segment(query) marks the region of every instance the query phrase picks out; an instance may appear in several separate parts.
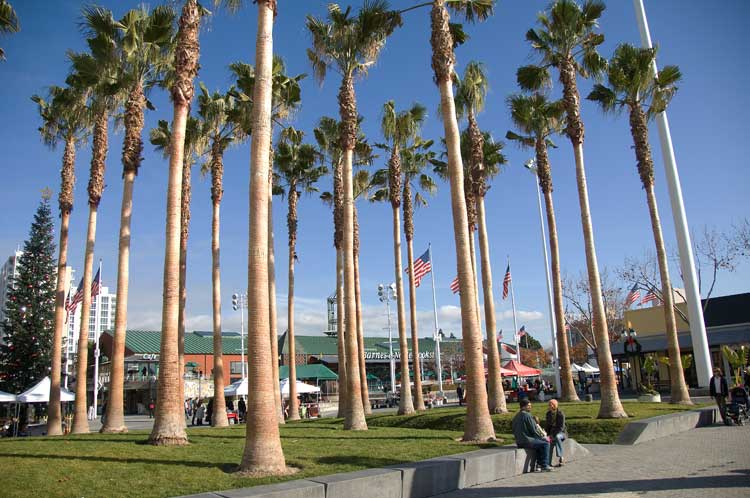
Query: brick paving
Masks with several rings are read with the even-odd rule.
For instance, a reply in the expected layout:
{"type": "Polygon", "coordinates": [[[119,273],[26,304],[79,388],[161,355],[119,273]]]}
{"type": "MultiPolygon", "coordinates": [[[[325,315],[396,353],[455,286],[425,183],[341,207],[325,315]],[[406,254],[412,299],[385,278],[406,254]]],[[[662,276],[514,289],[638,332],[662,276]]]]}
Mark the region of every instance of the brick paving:
{"type": "Polygon", "coordinates": [[[656,498],[717,498],[750,497],[750,426],[739,427],[712,426],[693,430],[673,436],[632,446],[598,445],[586,445],[593,455],[557,468],[553,472],[528,474],[442,495],[439,498],[542,497],[554,496],[624,498],[632,498],[646,496],[656,498]]]}

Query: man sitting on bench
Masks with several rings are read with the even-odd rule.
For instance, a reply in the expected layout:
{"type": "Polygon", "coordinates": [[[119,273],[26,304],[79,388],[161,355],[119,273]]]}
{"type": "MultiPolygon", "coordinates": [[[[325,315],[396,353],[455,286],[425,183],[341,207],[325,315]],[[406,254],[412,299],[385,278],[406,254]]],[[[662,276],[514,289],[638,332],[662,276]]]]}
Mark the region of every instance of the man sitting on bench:
{"type": "Polygon", "coordinates": [[[537,430],[537,424],[531,414],[531,404],[528,398],[520,400],[520,410],[514,417],[512,421],[512,428],[516,443],[519,448],[531,449],[535,450],[536,456],[536,465],[541,467],[541,471],[548,472],[553,470],[549,464],[550,460],[550,442],[546,439],[542,439],[537,430]]]}

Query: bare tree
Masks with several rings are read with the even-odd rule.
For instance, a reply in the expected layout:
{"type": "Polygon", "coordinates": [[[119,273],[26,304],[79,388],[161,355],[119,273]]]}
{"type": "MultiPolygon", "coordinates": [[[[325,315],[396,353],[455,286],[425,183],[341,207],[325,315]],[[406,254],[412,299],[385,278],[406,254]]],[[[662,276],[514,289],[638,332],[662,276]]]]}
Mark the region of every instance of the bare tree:
{"type": "MultiPolygon", "coordinates": [[[[596,354],[598,348],[593,326],[591,298],[588,277],[586,273],[581,273],[575,277],[568,275],[563,275],[563,296],[566,302],[566,321],[572,332],[578,333],[586,344],[596,354]]],[[[619,339],[620,331],[624,328],[623,321],[623,316],[625,309],[625,289],[621,286],[617,285],[608,268],[604,267],[600,272],[601,285],[607,323],[609,342],[614,342],[619,339]]]]}
{"type": "MultiPolygon", "coordinates": [[[[656,257],[653,251],[646,251],[642,258],[626,258],[625,262],[622,267],[616,270],[617,275],[628,284],[628,286],[636,285],[656,294],[663,304],[664,300],[661,292],[661,288],[656,257]]],[[[673,306],[674,311],[684,322],[689,323],[687,315],[675,304],[673,306]]],[[[685,297],[681,291],[673,287],[673,292],[681,298],[684,303],[685,297]]]]}

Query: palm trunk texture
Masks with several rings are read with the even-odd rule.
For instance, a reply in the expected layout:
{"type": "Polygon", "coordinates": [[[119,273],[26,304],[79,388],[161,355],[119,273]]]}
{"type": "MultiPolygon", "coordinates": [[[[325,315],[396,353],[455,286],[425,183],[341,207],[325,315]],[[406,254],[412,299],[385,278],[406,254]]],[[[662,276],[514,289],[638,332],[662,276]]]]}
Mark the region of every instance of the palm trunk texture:
{"type": "Polygon", "coordinates": [[[186,211],[189,207],[189,199],[182,199],[186,194],[184,186],[189,184],[189,176],[183,185],[183,175],[189,175],[190,166],[185,160],[185,131],[194,89],[193,81],[198,70],[200,13],[196,0],[186,0],[179,21],[178,41],[176,46],[174,63],[176,79],[171,91],[174,111],[172,139],[170,145],[170,156],[165,237],[165,252],[161,344],[155,422],[148,442],[155,445],[183,445],[188,443],[183,402],[183,381],[184,362],[180,354],[184,346],[184,335],[180,334],[180,315],[184,305],[184,278],[180,269],[185,260],[185,245],[187,240],[186,211]]]}
{"type": "Polygon", "coordinates": [[[406,415],[411,414],[415,411],[412,398],[409,368],[409,354],[408,343],[406,333],[406,317],[402,271],[400,220],[400,211],[398,207],[392,208],[393,218],[393,241],[397,312],[397,320],[399,344],[401,384],[400,397],[398,412],[399,415],[406,415]]]}
{"type": "Polygon", "coordinates": [[[549,163],[546,144],[543,139],[538,139],[536,145],[536,156],[539,182],[543,193],[547,218],[550,253],[551,275],[553,291],[553,301],[557,334],[558,360],[559,361],[561,386],[560,400],[565,402],[579,401],[573,380],[568,341],[568,335],[566,329],[560,266],[559,243],[557,232],[556,219],[552,193],[551,169],[549,163]]]}
{"type": "Polygon", "coordinates": [[[407,238],[407,248],[409,279],[410,325],[412,349],[412,367],[414,374],[414,406],[417,411],[424,411],[425,407],[423,398],[420,365],[418,335],[418,326],[416,312],[416,288],[413,275],[414,267],[413,241],[407,238]]]}
{"type": "Polygon", "coordinates": [[[61,370],[62,364],[62,339],[66,323],[65,299],[67,258],[70,214],[73,207],[73,190],[75,182],[75,160],[76,154],[74,140],[70,139],[66,141],[63,157],[63,164],[61,172],[61,187],[59,197],[59,206],[61,215],[60,236],[56,290],[55,313],[55,323],[52,343],[51,366],[50,378],[51,382],[48,410],[47,435],[63,435],[60,397],[61,370]]]}
{"type": "Polygon", "coordinates": [[[494,429],[488,408],[484,377],[482,339],[477,319],[476,290],[471,264],[466,203],[463,190],[463,167],[460,152],[460,134],[456,118],[451,77],[455,60],[453,52],[453,43],[449,28],[450,17],[445,6],[445,0],[434,0],[431,12],[431,30],[432,64],[440,94],[447,150],[455,244],[456,248],[462,323],[462,335],[467,375],[466,389],[467,393],[467,412],[463,437],[463,441],[481,441],[494,440],[495,436],[494,429]]]}
{"type": "Polygon", "coordinates": [[[500,370],[500,357],[498,348],[496,332],[497,328],[496,323],[489,242],[487,232],[485,211],[484,196],[477,196],[477,209],[480,253],[486,330],[487,334],[488,366],[488,405],[490,413],[495,414],[508,412],[507,408],[500,370]]]}
{"type": "Polygon", "coordinates": [[[280,439],[277,416],[270,341],[268,253],[268,205],[269,189],[272,91],[273,22],[277,3],[272,0],[258,0],[258,22],[256,44],[256,78],[253,93],[253,132],[251,146],[249,208],[248,292],[248,338],[249,388],[245,446],[239,470],[244,474],[253,476],[275,474],[281,474],[287,470],[280,439]]]}
{"type": "Polygon", "coordinates": [[[298,196],[296,190],[296,185],[292,184],[289,188],[288,197],[288,219],[289,235],[288,268],[288,317],[287,333],[289,360],[289,420],[300,420],[299,405],[297,397],[296,378],[296,358],[294,316],[294,307],[295,259],[297,227],[297,204],[298,196]]]}
{"type": "Polygon", "coordinates": [[[184,158],[181,188],[181,217],[180,234],[179,257],[179,302],[178,325],[178,354],[179,388],[181,399],[184,399],[184,370],[185,366],[184,355],[185,331],[185,312],[187,296],[186,280],[187,276],[187,247],[189,235],[190,214],[190,207],[192,194],[191,185],[191,181],[192,165],[189,160],[185,161],[184,158]]]}
{"type": "Polygon", "coordinates": [[[338,368],[338,397],[339,395],[337,418],[344,418],[346,413],[346,388],[347,384],[346,377],[346,360],[345,325],[344,292],[343,263],[343,249],[337,249],[336,279],[337,281],[337,346],[338,368]]]}
{"type": "Polygon", "coordinates": [[[272,373],[274,385],[274,396],[279,424],[285,424],[283,409],[283,404],[280,389],[279,359],[278,340],[277,315],[275,265],[275,254],[273,228],[273,210],[272,212],[273,185],[272,174],[269,174],[268,217],[268,267],[269,277],[268,281],[269,299],[269,313],[270,337],[272,361],[272,373]]]}
{"type": "Polygon", "coordinates": [[[368,388],[365,355],[364,346],[364,327],[362,319],[362,309],[360,284],[359,263],[359,254],[355,254],[355,284],[356,302],[357,310],[356,314],[357,322],[357,335],[358,353],[360,376],[360,384],[363,407],[366,416],[372,414],[372,409],[369,398],[369,390],[368,388]]]}
{"type": "MultiPolygon", "coordinates": [[[[212,262],[212,300],[213,322],[213,376],[214,386],[213,425],[217,427],[225,427],[229,425],[226,410],[226,403],[224,393],[224,373],[222,335],[221,298],[221,277],[220,254],[220,200],[213,200],[212,205],[212,232],[211,236],[212,262]]],[[[211,197],[215,199],[217,195],[211,197]]]]}
{"type": "Polygon", "coordinates": [[[342,125],[341,139],[344,158],[342,174],[343,180],[343,247],[344,273],[345,342],[346,364],[346,409],[343,426],[347,430],[367,430],[367,424],[365,419],[360,390],[360,383],[358,363],[355,284],[354,271],[354,242],[353,237],[354,223],[353,176],[352,170],[353,162],[353,152],[357,135],[357,120],[358,116],[353,81],[349,75],[343,78],[338,98],[342,125]]]}
{"type": "Polygon", "coordinates": [[[665,245],[654,188],[653,163],[648,136],[647,118],[643,110],[639,105],[630,107],[630,122],[631,132],[634,142],[639,174],[645,190],[655,245],[657,259],[662,286],[662,293],[667,342],[669,357],[669,371],[671,396],[670,403],[681,404],[692,404],[684,377],[677,333],[677,326],[674,311],[674,300],[669,272],[665,245]]]}

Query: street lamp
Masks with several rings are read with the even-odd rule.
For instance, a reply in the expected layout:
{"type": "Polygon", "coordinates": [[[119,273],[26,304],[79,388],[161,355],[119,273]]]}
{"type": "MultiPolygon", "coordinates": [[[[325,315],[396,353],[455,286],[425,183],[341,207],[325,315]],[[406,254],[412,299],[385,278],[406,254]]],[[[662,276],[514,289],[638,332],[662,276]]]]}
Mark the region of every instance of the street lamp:
{"type": "Polygon", "coordinates": [[[243,380],[246,376],[245,372],[246,366],[245,362],[244,331],[244,310],[247,309],[247,297],[246,293],[240,292],[232,294],[232,307],[234,311],[240,310],[241,316],[241,328],[240,332],[241,344],[241,374],[243,380]]]}
{"type": "MultiPolygon", "coordinates": [[[[541,240],[543,249],[549,310],[550,316],[550,326],[552,341],[552,346],[555,376],[556,390],[559,396],[561,392],[561,384],[556,337],[556,328],[551,285],[549,264],[548,257],[541,198],[540,189],[537,182],[535,180],[535,189],[537,194],[538,200],[541,240]]],[[[536,180],[538,173],[534,159],[529,159],[524,165],[534,176],[536,180]]]]}
{"type": "MultiPolygon", "coordinates": [[[[390,312],[390,301],[397,299],[396,284],[392,282],[388,287],[383,284],[378,284],[378,292],[379,300],[385,303],[386,305],[388,321],[389,353],[390,367],[391,391],[395,393],[395,363],[393,354],[392,339],[391,317],[390,312]]],[[[404,361],[404,352],[402,352],[402,357],[401,361],[404,361]]]]}

